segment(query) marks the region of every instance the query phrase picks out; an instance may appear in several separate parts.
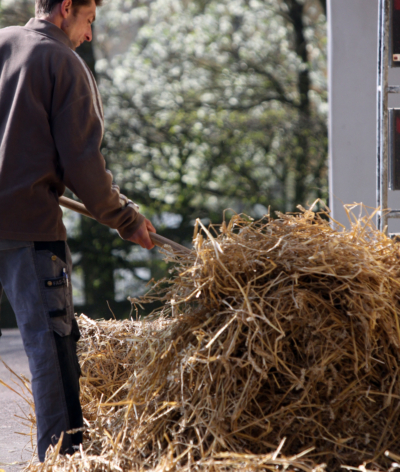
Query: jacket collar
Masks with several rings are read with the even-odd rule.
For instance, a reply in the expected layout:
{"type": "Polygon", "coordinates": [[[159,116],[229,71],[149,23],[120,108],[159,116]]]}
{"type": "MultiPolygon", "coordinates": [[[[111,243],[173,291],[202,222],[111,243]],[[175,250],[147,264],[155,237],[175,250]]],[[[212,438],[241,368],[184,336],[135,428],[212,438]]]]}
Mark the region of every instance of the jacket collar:
{"type": "Polygon", "coordinates": [[[61,42],[67,46],[72,49],[72,43],[68,37],[60,28],[46,20],[36,18],[32,18],[25,26],[25,28],[32,30],[49,37],[57,40],[61,42]]]}

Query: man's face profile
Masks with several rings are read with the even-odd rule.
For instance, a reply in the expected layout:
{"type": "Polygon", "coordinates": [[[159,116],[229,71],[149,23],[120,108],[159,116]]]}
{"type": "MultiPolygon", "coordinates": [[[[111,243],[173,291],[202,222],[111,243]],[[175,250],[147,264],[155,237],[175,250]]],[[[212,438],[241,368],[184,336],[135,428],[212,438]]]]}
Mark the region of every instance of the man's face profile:
{"type": "Polygon", "coordinates": [[[96,5],[95,0],[91,0],[91,3],[88,5],[73,7],[72,0],[65,0],[62,5],[62,13],[64,18],[61,25],[61,29],[65,32],[71,41],[74,49],[80,46],[85,41],[92,41],[92,24],[95,19],[96,13],[96,5]]]}

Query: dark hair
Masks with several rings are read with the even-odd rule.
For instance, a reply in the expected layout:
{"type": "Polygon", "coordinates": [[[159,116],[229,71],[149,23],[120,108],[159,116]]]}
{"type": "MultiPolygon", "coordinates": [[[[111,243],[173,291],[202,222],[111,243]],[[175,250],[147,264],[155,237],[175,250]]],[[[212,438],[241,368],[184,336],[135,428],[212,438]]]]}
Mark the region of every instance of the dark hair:
{"type": "MultiPolygon", "coordinates": [[[[57,4],[62,3],[63,0],[36,0],[35,5],[36,15],[50,14],[53,9],[57,4]]],[[[91,0],[72,0],[73,8],[90,5],[91,0]]],[[[101,6],[103,0],[95,0],[96,6],[101,6]]]]}

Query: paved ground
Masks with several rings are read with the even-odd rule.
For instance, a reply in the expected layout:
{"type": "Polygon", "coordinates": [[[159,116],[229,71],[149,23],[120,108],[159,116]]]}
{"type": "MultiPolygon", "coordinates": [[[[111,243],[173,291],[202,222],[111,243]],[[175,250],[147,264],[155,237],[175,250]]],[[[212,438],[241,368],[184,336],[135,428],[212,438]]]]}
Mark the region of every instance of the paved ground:
{"type": "MultiPolygon", "coordinates": [[[[0,385],[0,468],[8,472],[18,472],[22,470],[24,464],[31,458],[32,454],[29,437],[19,434],[15,434],[18,432],[27,434],[29,431],[15,415],[23,416],[23,412],[29,411],[27,404],[17,395],[2,385],[0,385]]],[[[5,362],[18,374],[22,374],[30,378],[27,358],[23,347],[21,338],[18,329],[5,329],[0,340],[0,357],[5,362]]],[[[12,381],[12,377],[10,373],[0,361],[0,379],[10,385],[16,387],[12,381]]]]}

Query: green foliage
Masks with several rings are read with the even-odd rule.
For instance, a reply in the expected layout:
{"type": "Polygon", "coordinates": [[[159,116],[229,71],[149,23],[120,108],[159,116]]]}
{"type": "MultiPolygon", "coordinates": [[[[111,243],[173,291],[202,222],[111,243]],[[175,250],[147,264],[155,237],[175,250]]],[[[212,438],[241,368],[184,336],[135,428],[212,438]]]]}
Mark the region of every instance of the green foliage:
{"type": "MultiPolygon", "coordinates": [[[[218,224],[226,207],[258,217],[271,206],[272,210],[294,210],[297,204],[305,205],[318,197],[327,198],[327,169],[325,48],[326,44],[325,19],[319,2],[290,0],[280,1],[215,0],[203,1],[156,0],[152,2],[119,2],[105,6],[99,13],[97,48],[104,57],[96,62],[105,107],[106,129],[103,153],[121,189],[141,206],[141,211],[151,218],[161,234],[185,244],[190,242],[196,217],[218,224]],[[117,44],[118,28],[131,34],[131,43],[117,44]]],[[[120,249],[111,253],[123,254],[123,260],[113,259],[116,268],[148,267],[155,279],[165,275],[166,268],[160,259],[144,255],[137,260],[126,243],[119,241],[120,249]]],[[[99,258],[94,255],[93,262],[99,263],[99,258]]],[[[109,244],[104,240],[103,251],[109,244]]]]}
{"type": "Polygon", "coordinates": [[[30,18],[34,17],[34,0],[19,0],[15,2],[13,1],[5,1],[3,0],[0,4],[0,28],[16,25],[24,26],[30,18]]]}
{"type": "Polygon", "coordinates": [[[232,0],[200,2],[160,1],[152,2],[148,21],[140,30],[128,51],[109,60],[100,60],[97,64],[106,111],[107,126],[105,154],[118,182],[131,197],[144,206],[149,214],[178,213],[183,217],[178,239],[187,239],[190,234],[189,226],[196,217],[207,217],[214,221],[220,220],[223,209],[229,207],[254,214],[255,204],[259,209],[269,205],[277,209],[292,209],[298,203],[305,204],[314,198],[326,196],[326,111],[325,56],[324,52],[325,24],[317,7],[301,5],[300,18],[303,22],[303,48],[307,49],[307,63],[298,51],[294,21],[290,16],[290,2],[232,0]],[[307,72],[308,89],[301,91],[299,83],[307,72]]]}

